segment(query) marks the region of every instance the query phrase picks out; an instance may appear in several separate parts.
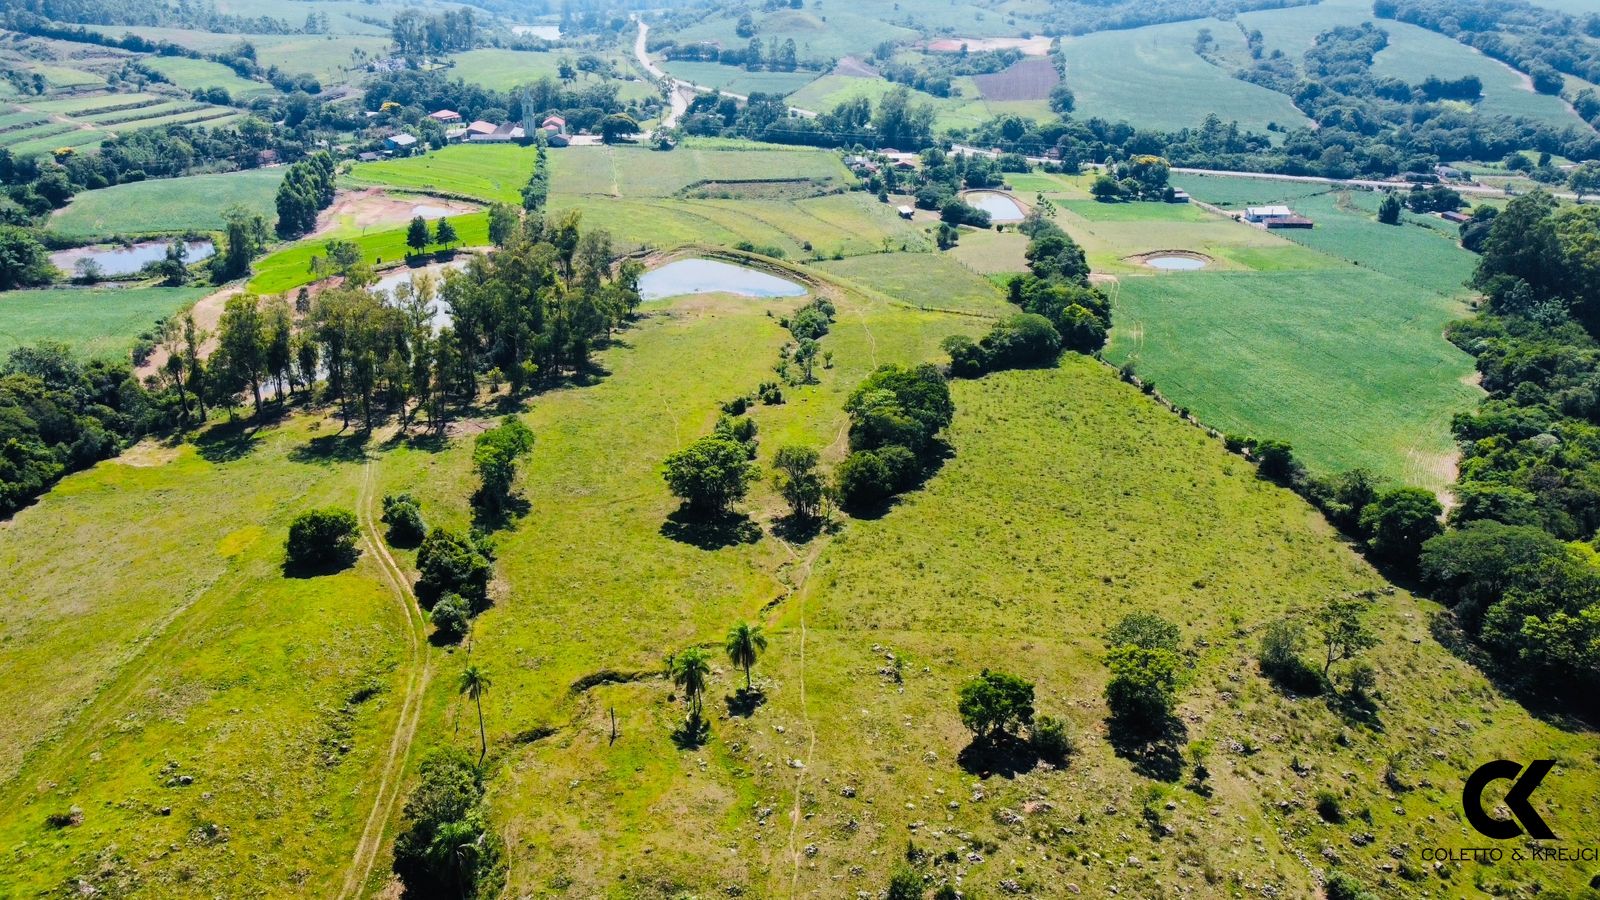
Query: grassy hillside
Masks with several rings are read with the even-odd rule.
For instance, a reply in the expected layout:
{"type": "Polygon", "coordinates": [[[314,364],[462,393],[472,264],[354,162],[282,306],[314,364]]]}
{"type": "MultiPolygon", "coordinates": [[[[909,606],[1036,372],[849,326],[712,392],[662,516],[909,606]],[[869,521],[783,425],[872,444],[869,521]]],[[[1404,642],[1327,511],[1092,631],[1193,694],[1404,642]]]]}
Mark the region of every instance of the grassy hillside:
{"type": "Polygon", "coordinates": [[[219,87],[225,89],[236,100],[247,100],[258,94],[272,94],[275,89],[267,83],[245,79],[226,66],[206,60],[197,60],[180,57],[156,57],[147,61],[146,65],[164,76],[179,87],[189,91],[219,87]]]}
{"type": "Polygon", "coordinates": [[[156,321],[186,307],[209,291],[204,288],[149,288],[61,289],[0,292],[0,359],[15,348],[47,340],[64,342],[85,356],[126,359],[138,335],[153,327],[156,321]]]}
{"type": "Polygon", "coordinates": [[[788,94],[800,89],[817,77],[817,73],[805,71],[787,72],[775,72],[769,71],[751,72],[739,67],[722,65],[718,63],[690,62],[679,61],[664,64],[664,69],[674,76],[694,83],[734,93],[747,95],[754,92],[788,94]]]}
{"type": "Polygon", "coordinates": [[[1233,24],[1207,20],[1100,33],[1062,40],[1062,49],[1067,65],[1066,82],[1076,96],[1078,114],[1127,121],[1135,126],[1170,130],[1198,126],[1208,113],[1216,113],[1224,122],[1238,121],[1242,127],[1263,133],[1270,122],[1289,127],[1305,124],[1305,118],[1285,95],[1232,78],[1231,71],[1211,64],[1194,52],[1193,42],[1200,28],[1210,27],[1221,48],[1243,47],[1243,39],[1233,24]]]}
{"type": "MultiPolygon", "coordinates": [[[[281,293],[315,281],[317,277],[311,267],[313,257],[326,255],[327,239],[310,239],[287,245],[256,262],[253,267],[254,273],[247,286],[250,291],[265,294],[281,293]]],[[[414,252],[407,244],[407,225],[346,238],[361,248],[363,260],[369,265],[376,266],[402,261],[414,252]]],[[[488,212],[479,212],[448,217],[458,236],[456,249],[488,245],[488,212]]],[[[430,247],[429,253],[445,248],[430,247]]]]}
{"type": "Polygon", "coordinates": [[[286,170],[280,167],[221,174],[137,182],[76,194],[68,205],[51,216],[50,229],[66,235],[81,236],[221,229],[224,225],[223,213],[237,204],[272,221],[276,218],[275,195],[286,170]]]}

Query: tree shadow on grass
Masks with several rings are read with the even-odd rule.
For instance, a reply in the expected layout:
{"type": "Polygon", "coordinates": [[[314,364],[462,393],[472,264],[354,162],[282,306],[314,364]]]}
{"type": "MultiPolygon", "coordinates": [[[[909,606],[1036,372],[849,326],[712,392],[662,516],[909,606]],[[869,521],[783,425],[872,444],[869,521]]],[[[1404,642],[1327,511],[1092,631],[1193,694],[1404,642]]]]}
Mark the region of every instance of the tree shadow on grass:
{"type": "Polygon", "coordinates": [[[748,718],[754,714],[755,710],[766,703],[766,696],[762,690],[740,688],[732,695],[725,696],[724,701],[729,715],[733,717],[748,718]]]}
{"type": "Polygon", "coordinates": [[[260,442],[257,429],[247,420],[239,419],[213,425],[195,436],[194,443],[200,456],[210,462],[217,463],[236,461],[249,455],[260,442]]]}
{"type": "Polygon", "coordinates": [[[330,434],[312,438],[305,444],[290,451],[288,458],[295,462],[317,465],[328,465],[336,463],[348,463],[364,461],[367,457],[367,446],[371,435],[369,431],[362,430],[346,434],[330,434]]]}
{"type": "Polygon", "coordinates": [[[840,523],[821,516],[798,516],[792,514],[775,519],[770,529],[774,536],[790,544],[807,544],[822,533],[835,534],[841,527],[840,523]]]}
{"type": "Polygon", "coordinates": [[[283,575],[287,578],[300,579],[310,579],[339,573],[352,566],[360,556],[360,549],[351,548],[320,560],[308,561],[285,560],[282,566],[283,575]]]}
{"type": "Polygon", "coordinates": [[[671,738],[675,746],[681,750],[693,750],[703,746],[710,738],[710,724],[703,716],[692,716],[687,718],[676,728],[671,733],[671,738]]]}
{"type": "Polygon", "coordinates": [[[1182,749],[1187,742],[1187,727],[1178,719],[1171,716],[1153,728],[1142,728],[1110,719],[1108,740],[1117,756],[1128,760],[1136,773],[1151,779],[1172,783],[1178,782],[1183,775],[1184,763],[1182,749]]]}
{"type": "Polygon", "coordinates": [[[685,506],[669,516],[660,528],[660,533],[670,539],[709,551],[744,544],[752,544],[758,542],[762,533],[760,527],[744,513],[728,512],[707,515],[692,512],[685,506]]]}
{"type": "Polygon", "coordinates": [[[997,775],[1009,779],[1033,770],[1039,764],[1039,757],[1028,741],[1008,733],[983,738],[976,738],[958,753],[957,762],[964,771],[982,778],[997,775]]]}
{"type": "Polygon", "coordinates": [[[475,529],[485,532],[494,532],[509,528],[517,521],[531,512],[531,503],[520,492],[504,498],[491,498],[483,496],[481,490],[472,496],[472,522],[475,529]]]}
{"type": "Polygon", "coordinates": [[[1573,685],[1542,678],[1516,666],[1504,664],[1472,639],[1453,612],[1444,611],[1436,614],[1430,622],[1430,630],[1435,640],[1458,658],[1474,666],[1498,689],[1511,696],[1533,716],[1549,725],[1570,733],[1600,731],[1600,696],[1578,689],[1573,685]]]}

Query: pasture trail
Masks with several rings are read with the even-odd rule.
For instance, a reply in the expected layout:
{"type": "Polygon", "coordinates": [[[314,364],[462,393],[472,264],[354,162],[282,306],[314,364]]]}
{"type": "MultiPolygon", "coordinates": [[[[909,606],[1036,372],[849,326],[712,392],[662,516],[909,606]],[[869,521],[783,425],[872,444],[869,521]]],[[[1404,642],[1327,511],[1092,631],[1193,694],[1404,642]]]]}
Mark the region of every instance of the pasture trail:
{"type": "Polygon", "coordinates": [[[769,604],[767,608],[774,608],[790,597],[799,598],[798,618],[799,626],[798,662],[799,708],[808,736],[808,744],[802,764],[796,775],[788,847],[793,862],[791,880],[791,897],[797,895],[802,852],[798,846],[798,829],[803,817],[801,806],[805,778],[813,759],[817,743],[816,729],[808,714],[805,677],[807,635],[803,589],[827,541],[819,536],[803,561],[789,542],[779,538],[779,542],[794,560],[800,561],[795,579],[790,586],[787,595],[769,604]]]}
{"type": "Polygon", "coordinates": [[[341,899],[357,897],[372,873],[388,825],[398,805],[404,769],[419,724],[423,697],[431,677],[431,660],[425,640],[425,622],[409,582],[382,540],[374,518],[373,474],[372,463],[367,461],[358,506],[363,536],[406,619],[409,653],[406,689],[387,756],[383,761],[373,803],[339,895],[341,899]]]}

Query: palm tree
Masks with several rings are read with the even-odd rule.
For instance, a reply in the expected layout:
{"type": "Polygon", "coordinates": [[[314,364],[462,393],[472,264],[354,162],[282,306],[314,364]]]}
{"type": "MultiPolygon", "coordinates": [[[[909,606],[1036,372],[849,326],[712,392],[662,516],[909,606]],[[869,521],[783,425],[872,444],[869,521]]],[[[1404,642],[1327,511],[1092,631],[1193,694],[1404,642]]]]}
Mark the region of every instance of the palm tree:
{"type": "Polygon", "coordinates": [[[710,670],[709,662],[703,649],[691,647],[680,652],[672,659],[671,676],[674,684],[683,689],[689,708],[691,718],[698,720],[700,715],[703,695],[706,689],[710,670]]]}
{"type": "Polygon", "coordinates": [[[767,649],[767,641],[760,625],[753,626],[745,622],[740,622],[731,629],[726,637],[725,646],[726,653],[733,664],[744,669],[747,682],[746,691],[752,690],[751,669],[760,654],[767,649]]]}
{"type": "Polygon", "coordinates": [[[458,679],[458,691],[472,699],[476,704],[480,730],[481,751],[480,756],[480,766],[486,757],[486,736],[481,701],[482,696],[492,686],[492,682],[485,672],[475,665],[469,663],[458,679]]]}

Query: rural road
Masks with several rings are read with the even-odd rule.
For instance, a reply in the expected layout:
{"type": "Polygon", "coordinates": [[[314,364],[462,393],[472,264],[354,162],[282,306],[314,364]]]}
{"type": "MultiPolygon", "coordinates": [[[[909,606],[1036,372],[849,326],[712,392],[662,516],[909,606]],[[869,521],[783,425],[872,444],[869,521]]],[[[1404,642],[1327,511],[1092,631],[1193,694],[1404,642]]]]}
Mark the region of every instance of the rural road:
{"type": "MultiPolygon", "coordinates": [[[[742,102],[748,102],[748,96],[720,90],[681,79],[671,75],[659,67],[650,59],[647,49],[648,24],[637,18],[639,28],[634,47],[635,57],[643,69],[656,80],[668,82],[672,88],[671,99],[672,111],[662,121],[662,128],[672,128],[687,110],[690,96],[697,93],[720,94],[742,102]]],[[[788,110],[791,114],[806,118],[816,118],[816,111],[790,106],[788,110]]]]}
{"type": "Polygon", "coordinates": [[[358,514],[363,537],[404,616],[408,641],[404,694],[387,754],[376,774],[378,781],[373,802],[339,896],[341,900],[358,897],[374,869],[388,826],[400,806],[401,788],[413,740],[419,724],[424,694],[431,678],[431,656],[428,651],[424,619],[407,577],[389,552],[378,529],[373,512],[378,502],[375,495],[372,462],[366,462],[358,505],[358,514]]]}
{"type": "MultiPolygon", "coordinates": [[[[1184,167],[1172,167],[1171,173],[1210,176],[1223,176],[1377,189],[1387,189],[1399,187],[1410,187],[1409,183],[1368,179],[1339,179],[1323,177],[1184,167]]],[[[1460,193],[1500,197],[1507,196],[1504,189],[1476,184],[1449,183],[1448,186],[1460,193]]],[[[1003,152],[995,149],[984,149],[962,144],[952,144],[950,152],[995,158],[1003,152]]],[[[1031,163],[1041,165],[1052,161],[1044,157],[1024,157],[1031,163]]],[[[1576,194],[1552,192],[1553,196],[1563,199],[1577,201],[1576,194]]]]}

